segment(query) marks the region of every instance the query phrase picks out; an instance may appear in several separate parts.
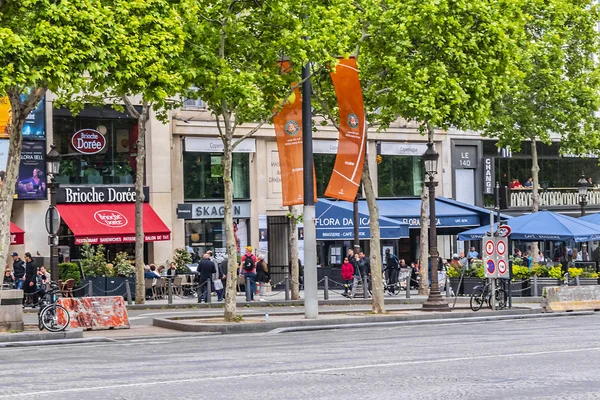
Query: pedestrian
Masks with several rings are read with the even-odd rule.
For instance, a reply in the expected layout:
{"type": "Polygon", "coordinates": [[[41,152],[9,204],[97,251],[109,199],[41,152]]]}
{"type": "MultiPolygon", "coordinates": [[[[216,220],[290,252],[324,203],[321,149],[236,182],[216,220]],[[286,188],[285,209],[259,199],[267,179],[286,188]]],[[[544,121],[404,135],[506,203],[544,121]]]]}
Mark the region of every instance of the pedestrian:
{"type": "MultiPolygon", "coordinates": [[[[352,253],[354,257],[354,262],[353,264],[354,268],[353,283],[351,297],[354,297],[356,293],[356,290],[364,275],[363,274],[363,266],[359,256],[359,254],[352,252],[352,253]]],[[[363,290],[367,290],[365,287],[363,290]]]]}
{"type": "Polygon", "coordinates": [[[354,272],[354,268],[349,261],[348,257],[345,257],[343,263],[341,267],[341,275],[344,282],[344,291],[343,296],[348,297],[353,277],[354,272]]]}
{"type": "Polygon", "coordinates": [[[25,264],[25,272],[24,291],[27,298],[26,304],[30,302],[34,305],[38,302],[38,291],[36,286],[37,278],[37,268],[35,262],[32,258],[30,253],[28,252],[24,254],[25,264]]]}
{"type": "Polygon", "coordinates": [[[46,297],[46,293],[49,284],[51,280],[50,274],[46,271],[45,266],[41,265],[38,269],[37,276],[36,288],[40,297],[43,299],[46,297]]]}
{"type": "Polygon", "coordinates": [[[252,252],[252,246],[246,246],[246,252],[241,258],[240,267],[244,276],[244,281],[246,282],[250,281],[250,301],[254,301],[254,294],[256,290],[256,264],[257,260],[256,256],[252,252]]]}
{"type": "Polygon", "coordinates": [[[468,268],[469,262],[466,256],[465,255],[464,251],[461,251],[459,255],[459,261],[461,264],[462,268],[468,268]]]}
{"type": "Polygon", "coordinates": [[[388,289],[390,294],[394,295],[398,280],[398,276],[400,267],[400,263],[396,255],[392,253],[390,249],[386,248],[385,252],[386,264],[385,273],[388,289]]]}
{"type": "Polygon", "coordinates": [[[12,253],[13,263],[13,272],[15,284],[15,289],[23,289],[24,284],[25,280],[25,264],[23,260],[19,258],[18,253],[14,252],[12,253]]]}
{"type": "Polygon", "coordinates": [[[211,296],[211,289],[208,285],[208,282],[214,272],[215,268],[214,262],[210,260],[210,255],[206,252],[203,257],[198,266],[199,279],[198,298],[198,303],[207,302],[207,296],[211,296]],[[203,292],[200,296],[200,289],[203,292]]]}
{"type": "Polygon", "coordinates": [[[256,280],[260,285],[259,289],[260,297],[260,301],[265,301],[262,297],[264,294],[264,288],[266,284],[270,282],[270,275],[268,270],[268,266],[265,260],[263,255],[258,255],[258,261],[256,264],[256,280]]]}
{"type": "Polygon", "coordinates": [[[14,277],[12,271],[8,265],[7,264],[5,268],[4,279],[4,285],[7,285],[8,288],[12,287],[12,286],[14,283],[14,277]]]}
{"type": "Polygon", "coordinates": [[[473,259],[477,259],[479,255],[479,254],[475,249],[475,247],[471,247],[469,252],[468,254],[468,258],[473,259]]]}
{"type": "Polygon", "coordinates": [[[218,277],[214,282],[215,290],[217,294],[217,301],[223,301],[224,297],[224,288],[226,284],[227,280],[228,260],[226,253],[222,260],[218,265],[218,277]]]}

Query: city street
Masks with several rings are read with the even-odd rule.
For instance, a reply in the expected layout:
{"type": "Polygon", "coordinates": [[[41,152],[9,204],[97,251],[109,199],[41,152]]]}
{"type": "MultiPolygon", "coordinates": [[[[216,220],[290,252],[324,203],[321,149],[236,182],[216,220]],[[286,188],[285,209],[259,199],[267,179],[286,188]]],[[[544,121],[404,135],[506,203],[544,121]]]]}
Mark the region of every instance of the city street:
{"type": "Polygon", "coordinates": [[[600,327],[600,315],[425,326],[387,327],[279,334],[222,335],[122,341],[112,343],[0,349],[0,399],[50,396],[65,399],[212,399],[228,398],[259,399],[380,399],[597,399],[600,395],[598,373],[600,349],[597,338],[600,327]]]}

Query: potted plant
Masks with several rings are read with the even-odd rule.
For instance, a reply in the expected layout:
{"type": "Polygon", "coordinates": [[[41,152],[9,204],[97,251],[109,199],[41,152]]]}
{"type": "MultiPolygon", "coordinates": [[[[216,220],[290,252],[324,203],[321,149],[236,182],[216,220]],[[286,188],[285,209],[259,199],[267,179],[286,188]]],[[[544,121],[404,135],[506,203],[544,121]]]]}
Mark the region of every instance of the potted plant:
{"type": "Polygon", "coordinates": [[[191,272],[187,264],[192,264],[192,258],[190,253],[184,248],[179,248],[175,250],[174,259],[173,261],[175,262],[178,275],[179,274],[188,274],[191,272]]]}
{"type": "Polygon", "coordinates": [[[513,277],[511,291],[513,297],[522,297],[531,295],[531,288],[532,282],[531,278],[534,274],[533,267],[531,271],[528,267],[520,265],[512,265],[512,275],[513,277]]]}
{"type": "MultiPolygon", "coordinates": [[[[92,296],[106,296],[106,277],[112,275],[112,270],[108,266],[105,255],[105,249],[103,245],[98,245],[96,249],[86,241],[82,246],[80,262],[85,275],[82,285],[90,284],[92,288],[91,290],[92,296]]],[[[86,295],[91,292],[89,287],[86,287],[84,292],[86,295]]]]}
{"type": "Polygon", "coordinates": [[[135,270],[133,265],[129,260],[129,255],[125,252],[120,252],[116,254],[113,264],[112,272],[114,276],[107,276],[106,281],[106,291],[108,296],[121,296],[126,297],[127,290],[126,286],[128,281],[132,297],[135,292],[135,279],[133,278],[135,270]]]}
{"type": "Polygon", "coordinates": [[[583,268],[583,270],[579,277],[580,285],[597,285],[599,284],[598,279],[598,274],[599,273],[595,272],[594,268],[586,267],[588,268],[583,268]]]}

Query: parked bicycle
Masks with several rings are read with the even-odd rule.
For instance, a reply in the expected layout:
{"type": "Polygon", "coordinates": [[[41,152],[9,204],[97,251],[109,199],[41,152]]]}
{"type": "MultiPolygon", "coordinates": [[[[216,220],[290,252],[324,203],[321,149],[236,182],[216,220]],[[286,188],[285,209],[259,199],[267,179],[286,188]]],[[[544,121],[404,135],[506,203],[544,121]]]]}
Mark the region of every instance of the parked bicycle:
{"type": "Polygon", "coordinates": [[[56,282],[51,282],[50,287],[46,292],[45,296],[39,301],[40,310],[38,316],[38,325],[40,330],[46,329],[51,332],[59,332],[64,330],[69,326],[70,320],[69,312],[62,306],[57,303],[57,294],[61,292],[56,282]]]}
{"type": "Polygon", "coordinates": [[[491,289],[491,281],[489,281],[484,284],[476,286],[470,298],[470,306],[473,311],[479,311],[485,303],[492,309],[492,301],[495,301],[496,309],[505,309],[507,302],[507,292],[497,284],[496,285],[494,295],[492,300],[491,289]]]}

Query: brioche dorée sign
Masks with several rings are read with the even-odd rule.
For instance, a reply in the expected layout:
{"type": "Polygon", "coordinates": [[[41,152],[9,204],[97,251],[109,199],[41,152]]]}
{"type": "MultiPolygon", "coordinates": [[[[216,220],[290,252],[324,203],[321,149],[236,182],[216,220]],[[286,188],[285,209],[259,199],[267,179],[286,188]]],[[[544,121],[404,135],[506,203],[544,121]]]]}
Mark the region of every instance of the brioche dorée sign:
{"type": "Polygon", "coordinates": [[[115,228],[121,228],[126,226],[128,222],[127,218],[124,215],[117,211],[106,209],[97,211],[94,215],[94,219],[99,223],[108,227],[115,228]]]}
{"type": "Polygon", "coordinates": [[[91,129],[83,129],[78,131],[73,135],[72,140],[72,145],[75,150],[83,154],[89,154],[87,155],[95,154],[101,152],[105,148],[106,144],[106,138],[99,132],[95,130],[91,129]]]}
{"type": "MultiPolygon", "coordinates": [[[[135,188],[131,186],[100,186],[96,187],[84,186],[61,186],[57,193],[57,204],[75,204],[98,203],[134,203],[136,200],[135,188]]],[[[146,185],[144,188],[144,202],[149,202],[149,189],[146,185]]]]}

